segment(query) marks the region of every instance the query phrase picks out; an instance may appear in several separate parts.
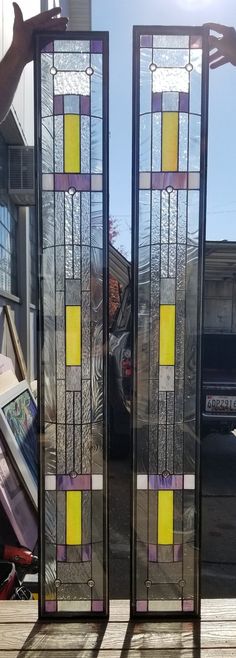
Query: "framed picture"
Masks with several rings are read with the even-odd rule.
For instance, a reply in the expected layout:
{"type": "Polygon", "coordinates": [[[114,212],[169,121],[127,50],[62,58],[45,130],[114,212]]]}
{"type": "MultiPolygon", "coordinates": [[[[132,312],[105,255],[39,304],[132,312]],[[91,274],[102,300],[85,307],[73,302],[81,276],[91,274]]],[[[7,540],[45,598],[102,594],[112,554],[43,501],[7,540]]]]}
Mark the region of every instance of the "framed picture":
{"type": "MultiPolygon", "coordinates": [[[[34,550],[38,539],[38,534],[37,513],[23,488],[16,472],[11,463],[6,452],[2,433],[0,431],[0,502],[3,508],[16,537],[20,545],[26,547],[31,550],[34,550]]],[[[0,527],[0,544],[4,543],[2,540],[2,533],[0,527]]]]}
{"type": "Polygon", "coordinates": [[[35,508],[37,509],[38,499],[38,460],[36,420],[37,414],[37,407],[33,396],[26,381],[22,381],[12,388],[0,396],[0,429],[4,437],[5,443],[13,464],[21,479],[32,501],[35,508]]]}

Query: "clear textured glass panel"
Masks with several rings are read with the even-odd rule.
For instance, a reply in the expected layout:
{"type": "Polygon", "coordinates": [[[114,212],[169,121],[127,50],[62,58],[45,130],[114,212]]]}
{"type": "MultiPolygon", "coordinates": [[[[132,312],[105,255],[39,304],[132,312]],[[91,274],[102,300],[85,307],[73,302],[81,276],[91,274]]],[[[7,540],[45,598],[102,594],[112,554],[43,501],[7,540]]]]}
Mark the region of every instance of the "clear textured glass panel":
{"type": "Polygon", "coordinates": [[[42,486],[41,497],[42,530],[40,534],[41,550],[41,566],[40,609],[42,617],[99,614],[107,612],[106,558],[107,546],[104,490],[106,486],[106,433],[104,395],[106,388],[107,337],[104,312],[108,307],[104,283],[107,272],[103,249],[107,239],[107,219],[103,206],[104,192],[91,192],[90,173],[95,173],[91,184],[107,185],[106,145],[108,141],[107,106],[106,115],[103,120],[103,90],[108,88],[108,80],[103,78],[103,63],[106,56],[106,37],[100,35],[97,41],[92,33],[91,40],[57,39],[57,34],[47,54],[41,54],[41,45],[45,38],[37,36],[37,57],[42,66],[37,82],[37,96],[39,100],[36,143],[41,161],[38,192],[42,242],[39,246],[42,265],[41,279],[42,283],[41,327],[39,351],[41,363],[40,434],[43,438],[40,457],[41,482],[46,483],[42,486]],[[99,444],[92,453],[93,440],[99,444]],[[76,150],[72,148],[75,136],[76,150]]]}
{"type": "MultiPolygon", "coordinates": [[[[200,408],[197,363],[197,337],[201,330],[198,312],[201,305],[199,282],[199,246],[200,229],[204,233],[205,214],[199,215],[201,193],[204,207],[204,190],[197,190],[198,180],[193,178],[200,169],[201,128],[207,133],[206,117],[192,115],[190,107],[201,108],[201,93],[207,86],[202,79],[201,65],[202,51],[199,47],[198,34],[178,35],[177,28],[168,28],[169,34],[158,34],[158,28],[153,28],[154,34],[148,34],[135,27],[137,66],[134,70],[134,141],[137,148],[135,167],[138,173],[133,186],[135,212],[133,229],[138,238],[133,248],[135,309],[133,341],[134,345],[133,462],[137,477],[134,492],[133,543],[133,564],[134,576],[132,602],[134,614],[185,614],[189,611],[198,613],[198,559],[197,532],[198,500],[194,495],[196,464],[196,437],[200,426],[196,410],[200,408]],[[152,131],[148,130],[148,140],[145,131],[152,113],[152,131]],[[150,75],[152,79],[151,110],[149,92],[150,75]],[[142,87],[146,90],[147,98],[142,98],[142,87]],[[142,116],[144,106],[148,116],[142,116]],[[138,160],[138,146],[142,148],[138,160]],[[167,126],[168,140],[164,133],[167,126]],[[150,157],[152,175],[149,168],[150,157]]],[[[204,57],[208,55],[208,47],[206,38],[204,57]]]]}
{"type": "Polygon", "coordinates": [[[190,61],[193,67],[193,69],[190,74],[190,112],[192,113],[201,114],[201,96],[202,74],[202,50],[198,49],[194,49],[190,51],[190,61]]]}
{"type": "Polygon", "coordinates": [[[176,68],[157,68],[153,73],[153,78],[152,89],[153,93],[158,92],[172,91],[177,92],[188,92],[189,86],[189,75],[186,69],[176,68]]]}
{"type": "Polygon", "coordinates": [[[72,243],[72,210],[73,204],[72,197],[69,193],[65,193],[65,244],[67,244],[71,245],[72,243]]]}
{"type": "Polygon", "coordinates": [[[54,41],[54,52],[73,53],[75,52],[80,53],[89,53],[90,51],[90,43],[88,40],[78,41],[66,39],[67,40],[58,40],[54,41]]]}
{"type": "Polygon", "coordinates": [[[156,48],[174,48],[172,49],[181,48],[188,48],[189,46],[189,36],[187,35],[167,35],[161,34],[163,35],[153,35],[153,47],[156,48]]]}
{"type": "Polygon", "coordinates": [[[91,196],[91,242],[92,246],[102,249],[103,241],[103,197],[102,193],[92,193],[91,196]]]}
{"type": "Polygon", "coordinates": [[[90,139],[91,121],[90,117],[82,115],[80,120],[81,122],[81,173],[90,173],[91,168],[90,159],[90,143],[91,145],[90,139]]]}
{"type": "Polygon", "coordinates": [[[162,111],[178,111],[179,107],[179,94],[176,92],[163,92],[162,105],[162,111]]]}
{"type": "Polygon", "coordinates": [[[162,117],[161,113],[157,112],[152,114],[152,171],[161,171],[161,139],[162,117]]]}
{"type": "Polygon", "coordinates": [[[50,192],[44,192],[42,195],[42,213],[44,217],[43,230],[43,248],[54,246],[55,239],[54,234],[54,194],[50,192]]]}
{"type": "Polygon", "coordinates": [[[46,117],[42,122],[42,173],[49,173],[53,172],[53,117],[46,117]]]}
{"type": "Polygon", "coordinates": [[[172,48],[168,49],[163,48],[159,50],[154,48],[153,51],[153,62],[159,67],[184,67],[188,64],[189,60],[189,49],[176,49],[172,48]]]}
{"type": "Polygon", "coordinates": [[[189,120],[189,156],[188,171],[200,171],[200,157],[201,135],[201,120],[200,116],[190,115],[189,120]]]}
{"type": "Polygon", "coordinates": [[[64,146],[63,123],[63,116],[55,115],[54,118],[54,136],[55,162],[55,173],[62,173],[64,169],[64,146]]]}
{"type": "Polygon", "coordinates": [[[103,123],[101,119],[93,118],[92,116],[91,123],[91,173],[102,173],[103,147],[103,123]]]}
{"type": "Polygon", "coordinates": [[[103,60],[102,55],[98,54],[92,54],[91,57],[91,66],[94,72],[91,78],[91,116],[98,117],[103,117],[103,96],[102,91],[103,93],[102,76],[102,66],[103,60]]]}
{"type": "Polygon", "coordinates": [[[52,55],[43,53],[41,56],[41,82],[42,86],[41,107],[42,117],[51,116],[53,113],[53,76],[50,74],[50,70],[53,64],[53,59],[52,55]]]}
{"type": "Polygon", "coordinates": [[[140,135],[139,154],[140,160],[139,169],[140,171],[149,172],[151,169],[151,114],[145,114],[140,116],[140,135]]]}
{"type": "Polygon", "coordinates": [[[58,71],[54,77],[54,92],[56,95],[71,94],[89,95],[90,91],[90,79],[86,72],[69,71],[58,71]]]}
{"type": "Polygon", "coordinates": [[[82,193],[81,194],[81,239],[82,245],[86,245],[89,246],[90,244],[90,226],[91,218],[90,203],[91,197],[90,193],[84,192],[82,193]]]}
{"type": "Polygon", "coordinates": [[[139,231],[139,245],[144,246],[150,244],[151,240],[150,229],[151,231],[151,226],[150,201],[151,195],[150,191],[140,190],[139,197],[139,216],[140,220],[139,231]]]}
{"type": "Polygon", "coordinates": [[[145,48],[140,50],[140,115],[151,112],[151,104],[152,82],[152,77],[150,72],[149,67],[152,62],[152,49],[145,48]]]}
{"type": "Polygon", "coordinates": [[[179,171],[188,171],[188,145],[189,133],[188,135],[189,127],[189,117],[187,113],[181,113],[180,111],[179,116],[179,171]]]}
{"type": "Polygon", "coordinates": [[[85,53],[81,54],[77,53],[54,53],[54,64],[55,68],[59,71],[85,71],[88,66],[89,68],[90,62],[90,58],[89,53],[85,54],[85,53]]]}
{"type": "Polygon", "coordinates": [[[199,236],[199,210],[200,192],[197,190],[189,190],[188,195],[188,204],[187,211],[188,215],[187,234],[187,238],[189,243],[197,244],[199,236]]]}

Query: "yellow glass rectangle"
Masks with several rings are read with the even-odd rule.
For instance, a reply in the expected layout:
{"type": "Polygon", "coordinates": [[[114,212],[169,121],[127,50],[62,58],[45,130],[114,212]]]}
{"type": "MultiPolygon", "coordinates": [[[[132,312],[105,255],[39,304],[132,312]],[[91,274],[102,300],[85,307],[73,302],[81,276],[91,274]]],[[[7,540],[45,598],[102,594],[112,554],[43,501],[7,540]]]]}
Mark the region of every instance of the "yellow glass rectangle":
{"type": "Polygon", "coordinates": [[[64,161],[65,173],[80,173],[80,116],[67,114],[64,117],[64,161]]]}
{"type": "Polygon", "coordinates": [[[81,491],[67,491],[66,494],[66,541],[67,545],[80,545],[82,541],[82,532],[81,528],[82,524],[82,500],[81,491]]]}
{"type": "Polygon", "coordinates": [[[162,171],[177,171],[178,165],[178,112],[163,112],[162,117],[162,171]]]}
{"type": "Polygon", "coordinates": [[[175,305],[160,305],[160,338],[159,357],[159,361],[160,365],[173,366],[175,363],[175,323],[176,309],[175,305]]]}
{"type": "Polygon", "coordinates": [[[160,490],[162,491],[158,491],[158,544],[165,545],[169,545],[173,544],[173,491],[160,490]]]}
{"type": "Polygon", "coordinates": [[[66,306],[66,366],[77,366],[81,365],[81,306],[66,306]]]}

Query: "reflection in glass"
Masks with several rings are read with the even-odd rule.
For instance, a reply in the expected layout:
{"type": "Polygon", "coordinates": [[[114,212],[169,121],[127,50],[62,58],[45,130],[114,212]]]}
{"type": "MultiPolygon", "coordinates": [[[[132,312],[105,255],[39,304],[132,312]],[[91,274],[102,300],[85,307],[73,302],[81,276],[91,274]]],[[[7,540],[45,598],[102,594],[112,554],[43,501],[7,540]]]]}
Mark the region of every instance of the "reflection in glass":
{"type": "Polygon", "coordinates": [[[107,218],[106,214],[107,194],[106,190],[107,166],[105,155],[108,138],[107,121],[107,106],[104,93],[108,83],[103,71],[107,48],[105,35],[100,34],[97,41],[92,34],[90,39],[55,39],[44,48],[40,36],[37,41],[39,116],[40,128],[37,135],[39,164],[46,190],[42,193],[39,179],[39,216],[42,223],[42,265],[41,334],[40,431],[44,439],[41,445],[41,558],[40,613],[42,617],[59,616],[107,615],[106,557],[107,553],[105,508],[106,474],[106,429],[104,420],[106,392],[106,311],[107,307],[105,277],[107,270],[106,253],[107,218]],[[92,442],[96,427],[99,422],[100,460],[93,461],[92,442]],[[92,192],[93,174],[99,174],[99,192],[92,192]],[[53,441],[49,426],[54,428],[53,441]]]}
{"type": "MultiPolygon", "coordinates": [[[[199,241],[204,232],[205,192],[200,189],[200,172],[205,162],[200,162],[201,138],[204,122],[204,140],[206,136],[206,118],[201,115],[202,90],[206,82],[202,73],[203,50],[199,48],[204,31],[189,28],[189,34],[176,34],[176,28],[170,28],[167,34],[145,34],[145,28],[135,28],[136,50],[135,97],[141,100],[134,106],[134,126],[135,140],[139,147],[139,161],[136,157],[137,176],[133,187],[135,212],[133,216],[135,235],[133,246],[134,276],[134,381],[133,440],[134,460],[133,575],[132,610],[134,615],[176,615],[199,614],[198,577],[198,528],[196,519],[198,514],[198,445],[199,419],[197,409],[199,398],[198,334],[201,330],[199,309],[201,305],[199,286],[202,264],[199,260],[199,241]],[[193,48],[189,50],[190,38],[193,48]]],[[[206,32],[204,39],[205,57],[208,49],[206,32]]]]}

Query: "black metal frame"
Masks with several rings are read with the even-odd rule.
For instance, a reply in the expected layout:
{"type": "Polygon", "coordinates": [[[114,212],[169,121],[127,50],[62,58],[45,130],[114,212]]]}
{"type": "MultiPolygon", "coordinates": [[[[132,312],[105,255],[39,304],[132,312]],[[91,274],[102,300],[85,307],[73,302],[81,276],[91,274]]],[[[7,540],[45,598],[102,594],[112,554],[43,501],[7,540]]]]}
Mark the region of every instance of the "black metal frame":
{"type": "Polygon", "coordinates": [[[38,333],[38,430],[39,440],[38,444],[39,468],[39,554],[40,571],[45,562],[43,538],[45,534],[45,528],[43,510],[43,471],[40,465],[43,463],[44,449],[43,442],[39,439],[44,430],[44,418],[42,402],[44,398],[43,381],[43,367],[41,359],[42,348],[44,343],[43,324],[43,287],[42,264],[42,212],[41,205],[42,189],[41,182],[42,178],[41,155],[41,111],[40,107],[41,91],[41,70],[40,57],[42,49],[48,41],[65,40],[101,40],[103,44],[103,122],[104,129],[103,136],[103,379],[104,399],[103,406],[104,432],[103,455],[105,464],[103,473],[104,481],[103,493],[104,553],[103,572],[104,584],[105,612],[77,613],[50,613],[46,614],[42,612],[42,604],[44,600],[43,583],[39,573],[40,586],[39,595],[39,619],[47,621],[51,619],[61,621],[65,619],[99,619],[103,620],[109,617],[108,572],[108,438],[109,434],[108,419],[109,398],[108,351],[109,347],[108,314],[109,285],[108,281],[109,261],[108,243],[109,237],[109,117],[109,32],[67,32],[63,33],[54,31],[46,33],[36,33],[35,38],[35,145],[36,211],[38,235],[38,298],[39,302],[37,327],[38,333]]]}
{"type": "Polygon", "coordinates": [[[206,214],[206,190],[207,146],[209,66],[208,56],[209,44],[208,46],[209,29],[205,27],[167,26],[134,26],[133,31],[133,69],[132,150],[132,300],[133,329],[132,334],[133,376],[133,393],[131,417],[132,421],[132,478],[133,482],[131,520],[131,587],[130,612],[131,618],[140,619],[184,619],[199,618],[200,612],[200,580],[199,576],[201,560],[201,546],[200,537],[201,515],[200,505],[201,487],[200,454],[201,404],[202,352],[203,285],[204,277],[204,257],[206,214]],[[202,72],[201,133],[200,189],[199,220],[198,271],[197,347],[196,428],[196,437],[200,439],[195,442],[195,473],[196,477],[195,486],[195,577],[195,612],[178,612],[174,613],[160,612],[136,612],[136,503],[137,499],[136,490],[137,461],[136,456],[136,445],[137,429],[136,425],[137,411],[137,357],[138,293],[138,252],[139,218],[139,119],[140,115],[139,110],[140,71],[139,60],[141,35],[177,35],[202,36],[202,47],[203,59],[202,72]]]}

